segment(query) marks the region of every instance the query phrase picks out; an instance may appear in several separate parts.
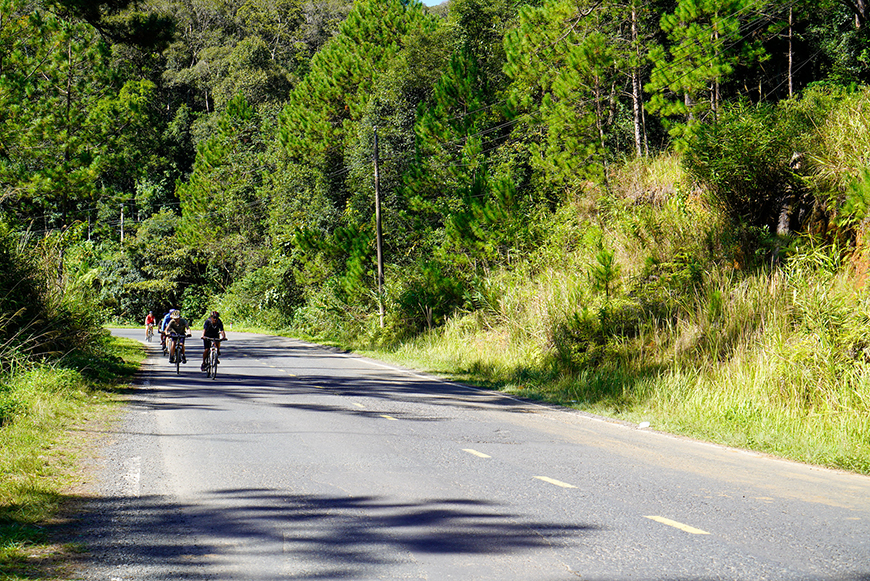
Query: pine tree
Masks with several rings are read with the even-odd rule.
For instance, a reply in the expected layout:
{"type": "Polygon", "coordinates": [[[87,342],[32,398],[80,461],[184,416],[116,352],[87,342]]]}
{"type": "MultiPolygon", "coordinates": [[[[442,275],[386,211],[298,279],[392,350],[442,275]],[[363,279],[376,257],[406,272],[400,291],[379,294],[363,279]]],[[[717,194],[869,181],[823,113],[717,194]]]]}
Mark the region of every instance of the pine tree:
{"type": "Polygon", "coordinates": [[[224,111],[220,114],[216,133],[199,145],[193,171],[188,181],[179,185],[176,192],[181,203],[182,215],[179,237],[186,245],[197,249],[206,255],[218,272],[224,273],[224,282],[228,283],[263,264],[263,256],[268,200],[260,197],[258,189],[262,180],[259,154],[264,150],[259,124],[259,116],[240,94],[228,103],[224,111]]]}
{"type": "Polygon", "coordinates": [[[617,98],[616,88],[626,83],[629,77],[622,72],[629,70],[628,53],[618,50],[619,44],[612,41],[615,33],[612,7],[599,2],[581,2],[553,0],[538,8],[525,7],[521,12],[519,26],[506,37],[507,60],[505,70],[512,79],[512,101],[522,114],[518,132],[523,131],[530,150],[530,162],[553,187],[568,191],[580,187],[585,180],[601,181],[605,179],[608,155],[608,141],[612,121],[611,106],[617,98]]]}
{"type": "Polygon", "coordinates": [[[738,64],[746,64],[763,58],[764,51],[758,42],[745,33],[745,25],[757,17],[758,0],[679,0],[675,12],[662,16],[661,27],[668,37],[668,44],[651,49],[650,58],[654,66],[646,90],[652,94],[647,109],[670,120],[670,134],[679,140],[690,137],[696,124],[715,121],[722,99],[721,87],[729,78],[738,64]]]}
{"type": "Polygon", "coordinates": [[[85,217],[85,210],[94,203],[119,193],[104,190],[112,173],[134,174],[147,143],[137,143],[139,137],[147,135],[153,118],[150,106],[155,86],[150,81],[132,81],[119,86],[110,65],[110,48],[89,25],[62,19],[48,12],[32,11],[32,5],[15,0],[3,4],[0,21],[0,200],[6,213],[22,218],[41,216],[37,228],[64,228],[85,217]]]}
{"type": "Polygon", "coordinates": [[[398,0],[364,0],[356,3],[336,35],[311,60],[309,73],[293,90],[278,120],[275,162],[282,176],[270,183],[283,190],[271,194],[293,213],[295,222],[304,224],[298,235],[286,239],[301,261],[313,262],[321,256],[354,300],[365,301],[366,288],[374,280],[361,265],[367,264],[373,249],[373,219],[371,187],[372,126],[378,123],[382,112],[388,120],[392,112],[383,110],[389,104],[375,97],[391,93],[380,85],[391,81],[394,67],[411,39],[438,26],[437,19],[425,11],[421,3],[398,0]],[[299,216],[299,208],[308,208],[307,216],[299,216]]]}

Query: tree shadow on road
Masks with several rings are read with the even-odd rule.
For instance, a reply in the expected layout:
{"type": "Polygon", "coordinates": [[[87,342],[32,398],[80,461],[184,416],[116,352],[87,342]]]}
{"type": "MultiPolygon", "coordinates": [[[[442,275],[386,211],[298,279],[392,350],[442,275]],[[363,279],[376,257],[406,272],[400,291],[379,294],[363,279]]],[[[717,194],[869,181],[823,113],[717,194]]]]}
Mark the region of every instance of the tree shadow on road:
{"type": "Polygon", "coordinates": [[[223,579],[346,579],[438,577],[420,568],[428,560],[473,562],[479,558],[513,554],[528,555],[574,544],[599,529],[593,525],[547,522],[508,512],[492,503],[462,499],[427,499],[409,502],[374,496],[357,497],[294,495],[272,490],[215,490],[191,505],[161,497],[80,499],[74,508],[80,518],[59,528],[53,533],[87,549],[76,556],[78,575],[84,579],[223,579]]]}

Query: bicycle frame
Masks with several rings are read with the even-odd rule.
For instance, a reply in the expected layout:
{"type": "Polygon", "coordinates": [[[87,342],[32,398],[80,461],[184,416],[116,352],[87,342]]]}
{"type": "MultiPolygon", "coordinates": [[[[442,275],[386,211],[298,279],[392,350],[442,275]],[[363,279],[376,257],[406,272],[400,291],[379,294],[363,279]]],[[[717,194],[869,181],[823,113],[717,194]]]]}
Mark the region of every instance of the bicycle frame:
{"type": "Polygon", "coordinates": [[[174,352],[176,369],[176,373],[180,375],[180,364],[184,348],[185,341],[186,335],[181,335],[174,333],[170,333],[166,336],[174,341],[174,352]],[[178,351],[180,347],[181,351],[178,351]]]}
{"type": "Polygon", "coordinates": [[[218,363],[218,357],[219,343],[225,339],[218,338],[204,337],[203,339],[210,342],[209,353],[206,363],[206,373],[208,378],[209,377],[215,380],[218,363]]]}

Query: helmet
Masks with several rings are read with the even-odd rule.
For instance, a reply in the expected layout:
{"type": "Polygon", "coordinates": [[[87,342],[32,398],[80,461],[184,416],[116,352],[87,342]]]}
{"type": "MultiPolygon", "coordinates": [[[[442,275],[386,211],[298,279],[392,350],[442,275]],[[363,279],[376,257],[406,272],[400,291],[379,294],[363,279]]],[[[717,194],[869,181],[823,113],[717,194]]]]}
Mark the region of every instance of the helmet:
{"type": "Polygon", "coordinates": [[[175,319],[181,318],[180,317],[180,312],[177,310],[173,310],[170,315],[170,318],[175,319]]]}
{"type": "Polygon", "coordinates": [[[219,313],[216,311],[212,311],[210,315],[212,319],[218,319],[219,317],[219,313]]]}

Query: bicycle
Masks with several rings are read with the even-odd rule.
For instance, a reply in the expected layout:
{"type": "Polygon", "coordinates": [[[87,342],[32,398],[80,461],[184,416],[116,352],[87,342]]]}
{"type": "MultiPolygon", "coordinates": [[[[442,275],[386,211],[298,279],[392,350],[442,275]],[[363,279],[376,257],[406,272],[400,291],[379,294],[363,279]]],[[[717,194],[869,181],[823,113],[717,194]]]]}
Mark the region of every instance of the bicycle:
{"type": "Polygon", "coordinates": [[[209,354],[206,363],[205,371],[207,376],[215,380],[218,365],[219,363],[218,355],[219,343],[226,339],[205,337],[203,339],[210,342],[209,354]]]}
{"type": "Polygon", "coordinates": [[[174,351],[175,354],[174,361],[176,368],[176,373],[180,376],[180,367],[184,351],[184,347],[186,335],[181,335],[174,333],[169,333],[167,336],[175,342],[174,351]]]}
{"type": "Polygon", "coordinates": [[[150,343],[153,339],[154,333],[154,325],[149,323],[146,328],[146,341],[150,343]]]}

